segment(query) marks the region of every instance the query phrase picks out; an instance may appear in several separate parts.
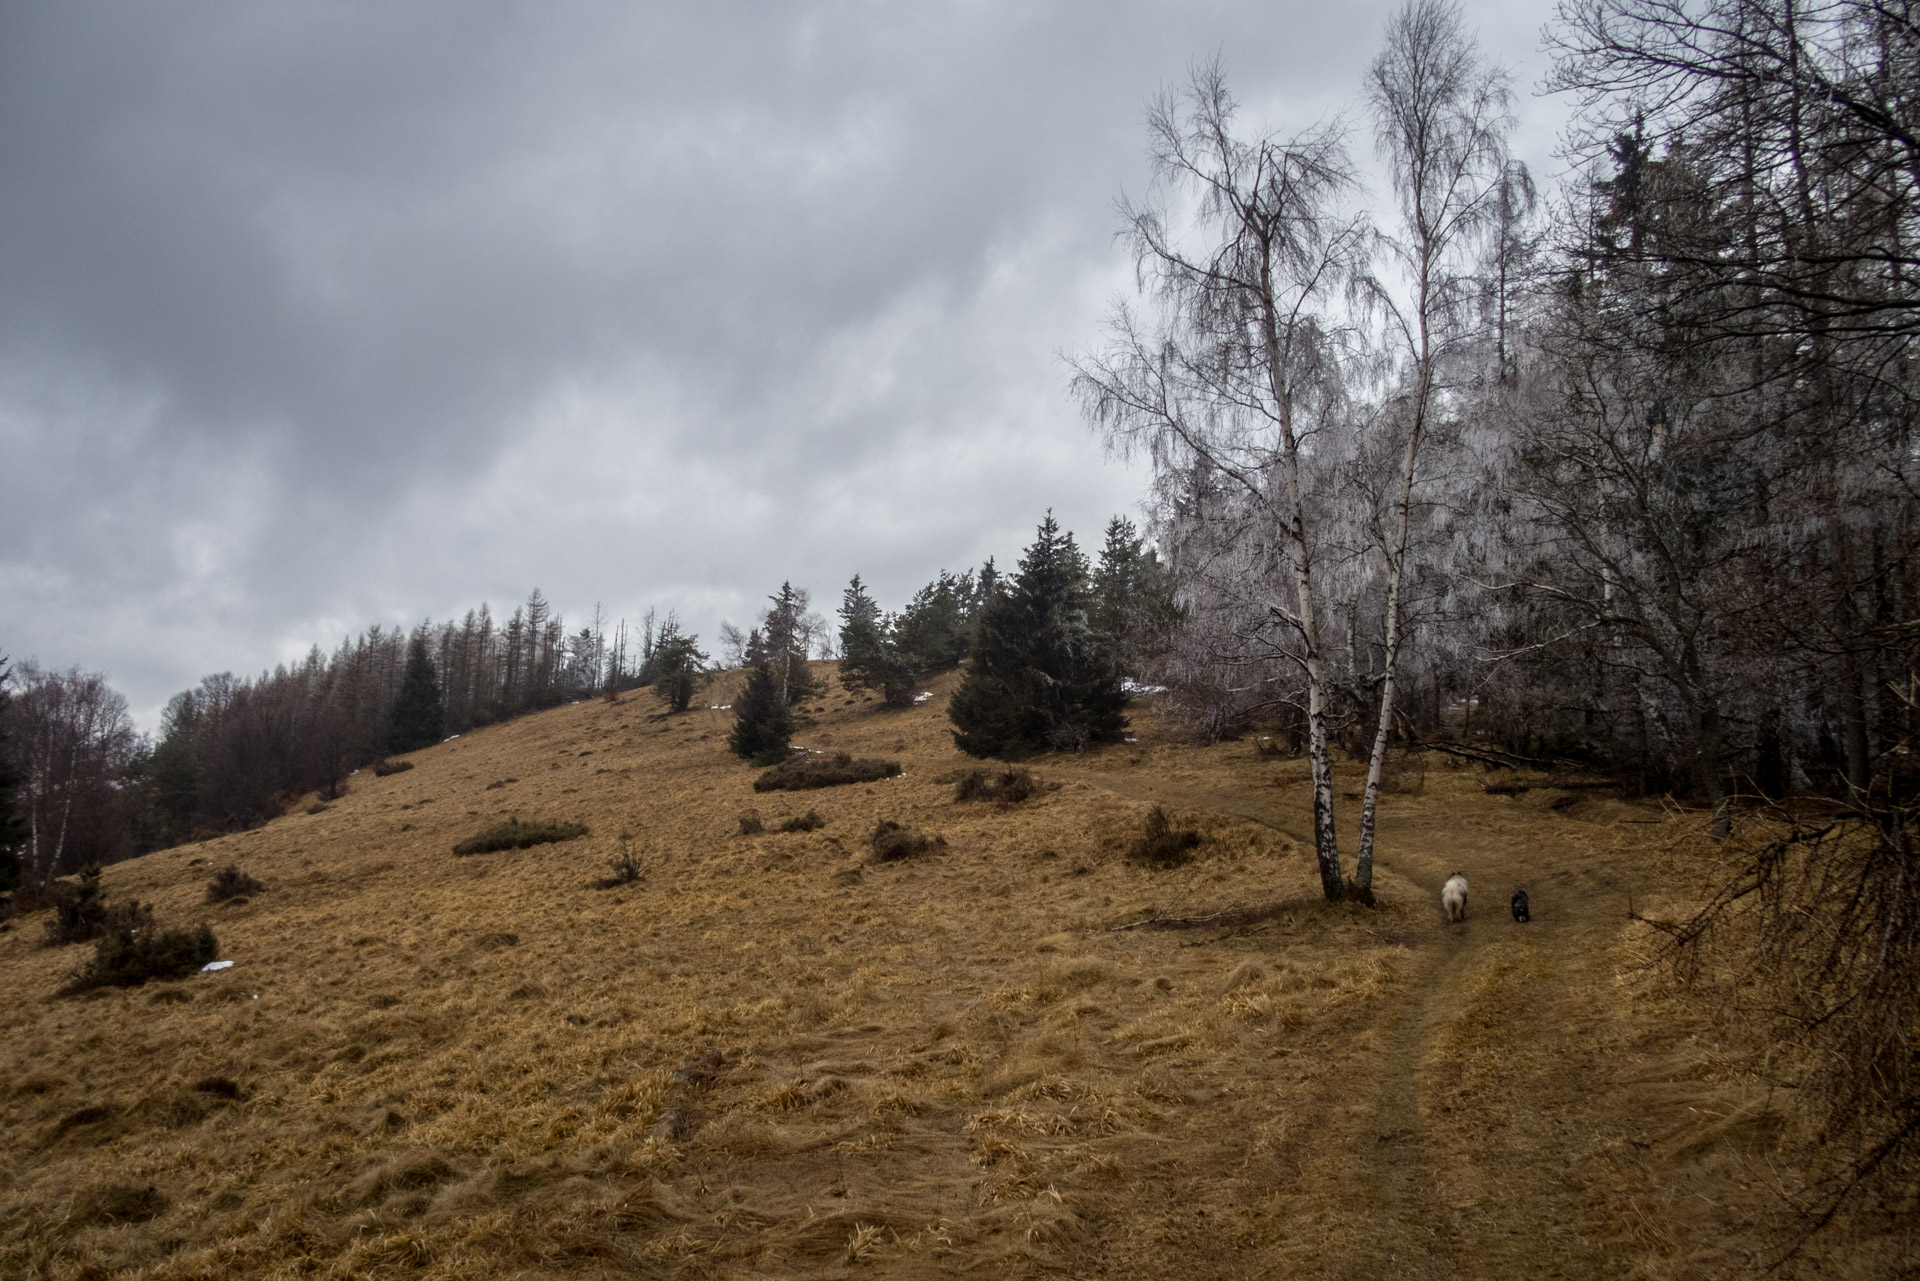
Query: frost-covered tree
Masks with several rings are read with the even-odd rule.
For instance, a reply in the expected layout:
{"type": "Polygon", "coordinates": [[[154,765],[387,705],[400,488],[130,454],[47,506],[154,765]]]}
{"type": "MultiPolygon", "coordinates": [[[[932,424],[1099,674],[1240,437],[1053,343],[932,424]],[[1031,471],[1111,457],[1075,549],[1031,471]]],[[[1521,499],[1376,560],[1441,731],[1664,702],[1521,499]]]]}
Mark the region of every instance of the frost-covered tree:
{"type": "Polygon", "coordinates": [[[1197,624],[1232,647],[1219,655],[1221,684],[1271,679],[1268,697],[1300,706],[1313,779],[1316,851],[1324,894],[1334,900],[1345,894],[1336,830],[1329,735],[1337,678],[1325,589],[1332,494],[1348,397],[1346,300],[1363,271],[1368,225],[1343,207],[1354,181],[1343,130],[1329,125],[1289,137],[1240,132],[1237,106],[1217,65],[1199,69],[1184,92],[1155,99],[1147,118],[1155,186],[1147,202],[1121,204],[1146,307],[1116,305],[1107,349],[1078,363],[1074,386],[1091,420],[1113,445],[1150,456],[1162,508],[1194,526],[1179,542],[1189,555],[1179,572],[1204,583],[1197,624]]]}
{"type": "Polygon", "coordinates": [[[1369,530],[1381,553],[1382,631],[1378,679],[1372,700],[1378,707],[1361,814],[1354,882],[1363,892],[1371,886],[1377,800],[1395,720],[1403,648],[1406,642],[1416,507],[1424,501],[1425,457],[1456,398],[1458,357],[1467,352],[1480,292],[1476,261],[1486,228],[1497,228],[1516,181],[1505,150],[1512,122],[1508,76],[1482,60],[1453,0],[1412,0],[1388,22],[1384,47],[1370,68],[1368,86],[1379,150],[1391,173],[1395,216],[1391,232],[1380,239],[1396,275],[1378,291],[1396,364],[1394,389],[1371,419],[1380,440],[1370,440],[1356,469],[1369,496],[1369,530]]]}
{"type": "Polygon", "coordinates": [[[769,599],[769,608],[763,613],[759,633],[762,645],[761,656],[767,664],[782,698],[790,707],[810,697],[818,690],[808,660],[816,639],[825,628],[820,618],[809,611],[809,593],[784,581],[781,589],[769,599]]]}

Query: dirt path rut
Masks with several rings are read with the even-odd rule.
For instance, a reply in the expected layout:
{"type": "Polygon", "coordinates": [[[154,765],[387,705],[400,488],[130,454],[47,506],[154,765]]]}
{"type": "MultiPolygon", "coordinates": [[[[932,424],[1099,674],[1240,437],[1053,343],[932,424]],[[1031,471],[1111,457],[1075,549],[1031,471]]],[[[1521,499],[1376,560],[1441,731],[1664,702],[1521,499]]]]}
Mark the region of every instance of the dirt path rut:
{"type": "MultiPolygon", "coordinates": [[[[1298,1178],[1309,1185],[1340,1190],[1314,1239],[1267,1258],[1242,1258],[1218,1274],[1352,1278],[1607,1278],[1629,1276],[1637,1251],[1621,1239],[1604,1166],[1621,1128],[1611,1066],[1620,1035],[1609,1016],[1616,978],[1610,948],[1625,925],[1629,877],[1593,861],[1576,841],[1541,840],[1542,823],[1575,822],[1528,805],[1491,798],[1463,823],[1461,807],[1416,795],[1388,797],[1380,818],[1379,885],[1431,914],[1418,913],[1401,980],[1339,1062],[1329,1062],[1316,1088],[1320,1121],[1302,1141],[1298,1178]],[[1457,870],[1473,885],[1467,922],[1449,926],[1438,907],[1441,883],[1457,870]],[[1534,901],[1531,924],[1513,923],[1506,900],[1523,885],[1534,901]]],[[[1278,829],[1303,846],[1311,822],[1300,789],[1226,785],[1184,786],[1109,774],[1086,779],[1131,799],[1238,816],[1278,829]]]]}

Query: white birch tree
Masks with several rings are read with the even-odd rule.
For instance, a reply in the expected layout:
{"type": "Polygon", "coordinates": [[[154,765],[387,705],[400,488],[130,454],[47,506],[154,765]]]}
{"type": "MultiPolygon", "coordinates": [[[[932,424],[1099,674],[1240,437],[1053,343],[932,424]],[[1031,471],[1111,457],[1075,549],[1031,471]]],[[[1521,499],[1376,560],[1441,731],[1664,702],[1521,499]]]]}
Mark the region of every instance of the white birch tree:
{"type": "Polygon", "coordinates": [[[1507,75],[1483,61],[1451,0],[1412,0],[1389,21],[1385,46],[1371,67],[1368,86],[1379,149],[1391,173],[1396,223],[1382,243],[1399,278],[1380,290],[1391,344],[1399,354],[1401,389],[1377,420],[1398,432],[1398,466],[1378,511],[1384,585],[1383,658],[1378,687],[1378,714],[1363,797],[1354,882],[1357,890],[1370,892],[1378,795],[1393,724],[1401,659],[1407,636],[1406,602],[1412,529],[1422,481],[1423,454],[1448,395],[1445,368],[1469,334],[1478,283],[1473,260],[1484,230],[1497,224],[1510,183],[1505,143],[1513,122],[1507,75]]]}
{"type": "Polygon", "coordinates": [[[1325,896],[1336,901],[1346,893],[1336,831],[1328,729],[1332,685],[1318,557],[1323,544],[1310,471],[1341,410],[1344,390],[1341,354],[1345,292],[1358,276],[1368,229],[1342,205],[1354,182],[1343,129],[1335,123],[1288,137],[1236,133],[1237,106],[1216,63],[1196,70],[1184,92],[1163,94],[1151,105],[1148,122],[1155,187],[1147,202],[1119,206],[1147,311],[1116,305],[1105,351],[1076,361],[1074,387],[1091,421],[1115,447],[1148,452],[1169,498],[1195,482],[1195,473],[1236,493],[1275,547],[1254,590],[1282,638],[1280,649],[1304,677],[1307,745],[1312,771],[1316,855],[1325,896]]]}

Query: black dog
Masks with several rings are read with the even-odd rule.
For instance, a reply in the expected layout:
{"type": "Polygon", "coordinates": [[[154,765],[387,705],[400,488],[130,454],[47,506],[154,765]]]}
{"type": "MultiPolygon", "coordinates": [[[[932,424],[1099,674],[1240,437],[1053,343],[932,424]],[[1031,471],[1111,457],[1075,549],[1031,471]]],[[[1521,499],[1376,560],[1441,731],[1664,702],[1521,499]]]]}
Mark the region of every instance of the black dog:
{"type": "Polygon", "coordinates": [[[1528,894],[1523,888],[1515,891],[1511,901],[1512,912],[1515,922],[1526,923],[1530,921],[1528,894]]]}

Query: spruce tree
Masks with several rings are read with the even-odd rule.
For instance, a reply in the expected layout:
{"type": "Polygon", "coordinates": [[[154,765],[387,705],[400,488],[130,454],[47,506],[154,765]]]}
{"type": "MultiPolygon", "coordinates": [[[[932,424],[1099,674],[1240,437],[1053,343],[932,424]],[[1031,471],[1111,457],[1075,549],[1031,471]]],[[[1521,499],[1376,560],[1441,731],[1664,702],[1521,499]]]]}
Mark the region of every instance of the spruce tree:
{"type": "Polygon", "coordinates": [[[760,765],[778,764],[789,756],[793,722],[791,707],[782,695],[772,665],[762,660],[750,668],[745,689],[734,700],[735,724],[729,735],[728,746],[733,753],[760,765]]]}
{"type": "Polygon", "coordinates": [[[204,700],[199,690],[185,690],[171,699],[162,717],[160,738],[147,763],[144,780],[147,820],[156,846],[176,844],[188,839],[194,825],[199,799],[203,744],[204,700]]]}
{"type": "Polygon", "coordinates": [[[416,632],[409,642],[407,662],[399,692],[392,709],[388,735],[388,751],[396,753],[407,753],[442,741],[444,727],[444,711],[437,675],[428,652],[424,633],[416,632]]]}
{"type": "Polygon", "coordinates": [[[1163,651],[1166,636],[1183,616],[1174,598],[1171,577],[1130,521],[1115,515],[1108,526],[1098,568],[1092,574],[1090,620],[1096,631],[1107,637],[1118,664],[1125,675],[1139,678],[1148,664],[1163,651]]]}
{"type": "Polygon", "coordinates": [[[969,669],[949,708],[957,746],[972,755],[1016,758],[1047,750],[1077,750],[1091,743],[1119,740],[1126,728],[1124,692],[1109,647],[1088,622],[1088,566],[1070,534],[1063,534],[1050,512],[1022,559],[1018,575],[1007,590],[995,594],[982,609],[969,669]]]}
{"type": "Polygon", "coordinates": [[[704,665],[710,657],[697,648],[697,636],[681,634],[671,616],[654,648],[651,661],[653,668],[653,687],[656,697],[667,704],[670,713],[685,713],[706,674],[704,665]]]}
{"type": "Polygon", "coordinates": [[[844,595],[839,615],[842,619],[840,681],[848,690],[869,689],[879,691],[888,706],[911,706],[920,671],[899,641],[896,620],[883,616],[856,573],[844,595]]]}
{"type": "Polygon", "coordinates": [[[899,644],[922,669],[935,671],[952,670],[966,658],[970,645],[969,614],[974,593],[972,573],[957,577],[942,569],[936,580],[918,591],[902,615],[897,630],[899,644]]]}

